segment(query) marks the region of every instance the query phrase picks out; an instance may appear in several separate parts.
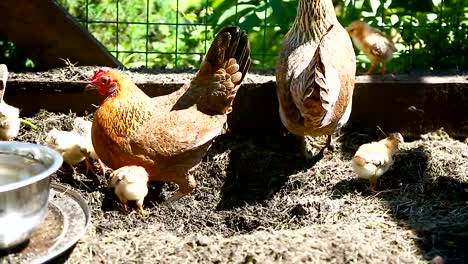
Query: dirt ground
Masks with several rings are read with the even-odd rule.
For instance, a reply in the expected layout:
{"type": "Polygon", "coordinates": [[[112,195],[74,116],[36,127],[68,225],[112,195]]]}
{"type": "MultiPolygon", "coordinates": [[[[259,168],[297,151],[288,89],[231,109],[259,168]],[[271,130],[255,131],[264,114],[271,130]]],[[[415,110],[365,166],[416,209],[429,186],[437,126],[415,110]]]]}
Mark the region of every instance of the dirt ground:
{"type": "MultiPolygon", "coordinates": [[[[324,157],[316,162],[307,162],[298,155],[299,143],[295,137],[287,135],[283,136],[255,138],[233,135],[228,132],[217,138],[202,163],[195,171],[198,187],[193,194],[167,206],[161,204],[177,187],[173,184],[153,183],[144,204],[150,215],[143,216],[133,209],[129,214],[123,213],[113,191],[91,174],[84,176],[85,166],[78,166],[76,175],[64,165],[53,177],[53,181],[68,185],[79,191],[88,202],[92,212],[92,225],[71,253],[61,257],[59,261],[69,263],[299,263],[466,263],[468,258],[468,162],[468,147],[466,143],[450,138],[443,130],[425,135],[418,139],[407,139],[391,170],[379,179],[376,194],[367,190],[367,182],[356,179],[349,161],[359,145],[384,136],[377,128],[365,129],[347,128],[338,139],[338,148],[333,152],[325,153],[324,157]]],[[[46,133],[53,127],[70,129],[74,114],[57,114],[41,111],[36,115],[26,119],[39,127],[35,129],[25,126],[16,140],[43,143],[46,133]]]]}

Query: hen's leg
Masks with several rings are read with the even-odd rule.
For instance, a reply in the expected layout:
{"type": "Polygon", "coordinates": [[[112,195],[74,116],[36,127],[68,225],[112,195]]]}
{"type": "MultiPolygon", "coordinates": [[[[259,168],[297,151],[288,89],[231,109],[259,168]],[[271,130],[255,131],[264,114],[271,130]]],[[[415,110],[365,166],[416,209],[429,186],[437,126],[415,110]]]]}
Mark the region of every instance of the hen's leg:
{"type": "Polygon", "coordinates": [[[334,151],[335,147],[335,142],[332,136],[330,134],[327,138],[325,145],[318,144],[314,142],[310,142],[310,145],[315,148],[319,150],[319,152],[315,155],[313,155],[311,151],[308,148],[307,141],[307,137],[302,137],[301,146],[301,150],[303,155],[306,160],[310,160],[315,157],[319,157],[321,154],[322,156],[326,149],[327,150],[334,151]]]}
{"type": "Polygon", "coordinates": [[[299,137],[301,141],[301,150],[302,156],[303,156],[305,160],[309,160],[313,158],[311,151],[309,151],[307,143],[307,140],[305,136],[299,136],[299,137]]]}
{"type": "MultiPolygon", "coordinates": [[[[102,183],[102,178],[97,174],[93,168],[91,161],[90,163],[90,158],[89,156],[85,158],[86,170],[86,176],[90,170],[95,176],[96,176],[97,180],[101,185],[102,183]]],[[[102,169],[104,168],[100,166],[103,173],[104,180],[105,182],[105,170],[102,169]]],[[[102,163],[98,158],[98,162],[101,166],[102,164],[102,163]]]]}
{"type": "Polygon", "coordinates": [[[166,205],[173,202],[174,202],[187,195],[193,192],[193,191],[196,187],[196,181],[194,177],[189,172],[185,172],[185,177],[180,180],[176,181],[175,181],[179,187],[178,191],[176,192],[163,203],[166,205]]]}
{"type": "Polygon", "coordinates": [[[329,149],[327,150],[334,151],[335,149],[336,143],[334,137],[333,139],[332,135],[328,135],[327,138],[326,145],[325,143],[324,149],[329,149]]]}

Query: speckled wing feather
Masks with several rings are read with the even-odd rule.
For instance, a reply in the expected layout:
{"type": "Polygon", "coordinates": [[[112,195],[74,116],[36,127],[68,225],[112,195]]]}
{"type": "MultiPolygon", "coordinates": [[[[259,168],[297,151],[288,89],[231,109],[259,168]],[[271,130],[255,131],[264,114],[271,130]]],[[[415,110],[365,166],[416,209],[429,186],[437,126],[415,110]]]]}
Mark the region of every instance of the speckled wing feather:
{"type": "Polygon", "coordinates": [[[311,62],[301,75],[304,77],[293,80],[291,84],[291,91],[295,104],[301,112],[306,127],[314,127],[319,128],[327,126],[332,122],[334,105],[338,98],[341,87],[339,76],[333,65],[327,63],[324,59],[323,49],[325,45],[323,41],[328,33],[333,30],[333,24],[324,35],[320,41],[313,58],[311,62]]]}

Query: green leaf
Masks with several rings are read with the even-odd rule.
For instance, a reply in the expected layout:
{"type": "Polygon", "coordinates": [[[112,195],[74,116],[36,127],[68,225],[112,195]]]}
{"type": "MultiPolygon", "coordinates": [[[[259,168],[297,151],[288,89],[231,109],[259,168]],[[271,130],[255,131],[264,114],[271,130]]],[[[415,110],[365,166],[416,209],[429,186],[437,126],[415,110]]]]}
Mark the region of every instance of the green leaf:
{"type": "Polygon", "coordinates": [[[392,25],[395,25],[397,22],[398,24],[399,18],[397,15],[393,14],[392,16],[391,14],[390,20],[392,25]]]}
{"type": "Polygon", "coordinates": [[[432,2],[435,7],[439,7],[441,5],[442,1],[443,0],[432,0],[432,2]]]}
{"type": "Polygon", "coordinates": [[[380,0],[370,0],[370,4],[371,6],[372,12],[374,15],[377,14],[378,8],[379,8],[381,4],[380,0]]]}

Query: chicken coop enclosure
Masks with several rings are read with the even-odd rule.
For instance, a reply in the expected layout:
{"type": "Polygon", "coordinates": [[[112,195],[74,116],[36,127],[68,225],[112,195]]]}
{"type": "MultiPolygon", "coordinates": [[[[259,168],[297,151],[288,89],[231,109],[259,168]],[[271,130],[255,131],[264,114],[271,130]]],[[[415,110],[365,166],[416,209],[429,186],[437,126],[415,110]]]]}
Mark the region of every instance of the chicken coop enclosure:
{"type": "MultiPolygon", "coordinates": [[[[297,0],[225,0],[188,0],[166,1],[144,0],[113,1],[79,0],[58,0],[60,4],[87,29],[127,68],[165,68],[169,69],[191,67],[196,68],[203,57],[215,33],[224,25],[238,25],[248,33],[252,49],[252,69],[269,69],[274,68],[283,36],[291,26],[296,14],[297,0]]],[[[338,19],[345,27],[355,20],[360,19],[368,22],[394,38],[398,49],[388,67],[392,71],[460,69],[468,69],[466,46],[468,39],[468,6],[466,1],[454,0],[343,0],[334,0],[338,19]]],[[[18,60],[22,55],[20,50],[15,50],[14,44],[5,39],[0,42],[0,60],[9,60],[13,63],[23,63],[23,67],[32,67],[35,61],[24,59],[18,60]]],[[[358,68],[367,68],[369,62],[362,52],[357,52],[358,68]]]]}
{"type": "MultiPolygon", "coordinates": [[[[147,214],[137,210],[138,204],[130,202],[126,211],[117,193],[109,185],[110,170],[106,170],[98,160],[93,160],[89,172],[87,162],[65,164],[51,176],[51,181],[79,194],[89,206],[91,222],[83,237],[54,263],[370,263],[467,263],[468,257],[468,137],[468,59],[468,4],[466,0],[333,0],[338,19],[345,27],[357,19],[363,20],[396,40],[397,51],[388,65],[386,74],[362,75],[370,63],[367,57],[355,47],[358,73],[354,87],[350,117],[346,127],[334,134],[335,148],[307,160],[300,151],[306,143],[286,130],[280,119],[276,79],[274,69],[283,38],[295,19],[298,0],[16,0],[0,2],[0,64],[8,65],[9,75],[3,75],[4,102],[18,109],[20,126],[15,141],[49,145],[51,131],[71,132],[75,131],[77,117],[90,124],[86,138],[95,150],[95,157],[108,165],[121,154],[113,141],[95,139],[105,152],[97,153],[92,138],[91,121],[100,119],[95,109],[111,109],[103,115],[113,117],[118,123],[155,124],[145,130],[149,136],[141,140],[146,146],[127,146],[139,157],[138,151],[161,145],[160,136],[193,131],[180,127],[192,119],[202,129],[211,124],[187,114],[167,125],[156,119],[144,119],[147,111],[167,118],[189,98],[181,87],[191,82],[216,33],[225,25],[238,25],[248,33],[251,50],[252,64],[232,102],[232,110],[219,126],[210,148],[197,157],[202,160],[189,173],[197,182],[192,193],[173,203],[164,203],[181,188],[160,178],[150,182],[143,204],[147,214]],[[404,139],[392,159],[393,164],[378,181],[373,193],[354,170],[351,162],[362,144],[380,140],[392,132],[400,132],[404,139]],[[131,79],[124,86],[142,89],[141,98],[126,95],[110,107],[101,107],[106,100],[97,92],[84,92],[86,85],[97,83],[95,73],[109,71],[99,65],[119,69],[115,76],[126,75],[131,79]],[[128,103],[136,107],[129,110],[135,115],[115,115],[128,103]],[[152,108],[158,103],[165,108],[152,108]]],[[[50,253],[46,247],[28,254],[44,240],[37,236],[35,241],[11,252],[0,251],[0,263],[36,263],[24,259],[50,253]]],[[[198,78],[209,80],[194,87],[196,92],[212,86],[211,78],[198,78]]],[[[315,137],[306,142],[319,146],[326,137],[315,137]]],[[[79,151],[79,158],[86,154],[78,142],[71,148],[79,151]]],[[[180,145],[171,141],[166,150],[180,149],[180,145]]],[[[182,163],[170,157],[174,165],[167,165],[168,171],[182,163]]],[[[347,56],[350,69],[354,65],[352,56],[347,56]]],[[[63,237],[59,231],[54,236],[63,237]]]]}

